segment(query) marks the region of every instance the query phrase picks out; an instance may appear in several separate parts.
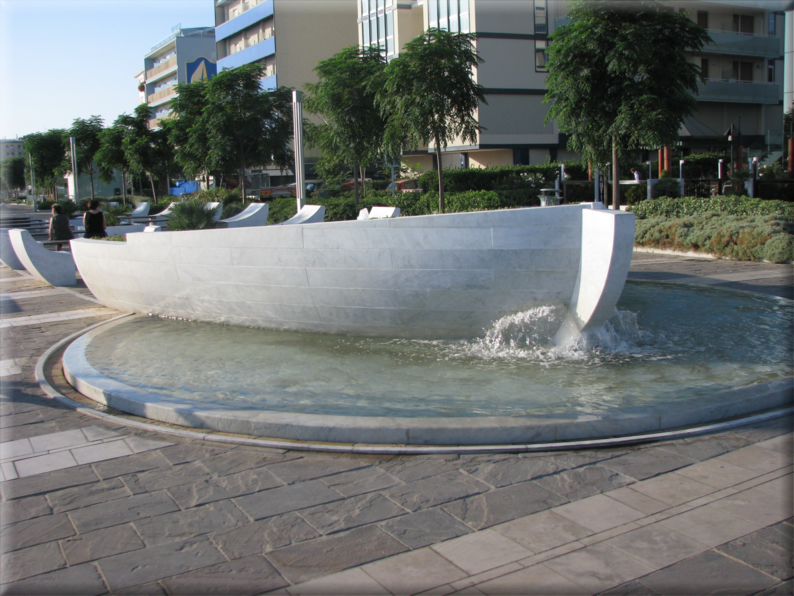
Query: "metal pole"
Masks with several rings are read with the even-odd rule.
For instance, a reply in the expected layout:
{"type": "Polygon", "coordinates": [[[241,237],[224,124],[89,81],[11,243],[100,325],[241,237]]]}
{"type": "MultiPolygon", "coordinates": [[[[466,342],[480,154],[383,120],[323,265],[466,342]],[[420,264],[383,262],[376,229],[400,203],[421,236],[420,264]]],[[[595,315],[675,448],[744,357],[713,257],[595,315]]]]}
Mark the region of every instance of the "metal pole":
{"type": "Polygon", "coordinates": [[[37,193],[36,192],[35,174],[33,164],[32,155],[29,155],[29,163],[31,175],[31,188],[33,196],[35,197],[37,193]]]}
{"type": "Polygon", "coordinates": [[[293,90],[293,112],[294,134],[295,169],[297,209],[299,212],[306,203],[306,199],[305,194],[306,190],[305,185],[304,160],[303,131],[302,122],[303,118],[302,101],[302,92],[298,90],[293,90]]]}
{"type": "Polygon", "coordinates": [[[76,141],[74,137],[69,137],[69,141],[71,157],[71,164],[74,183],[73,194],[73,200],[75,203],[79,203],[79,172],[77,166],[76,141]]]}
{"type": "Polygon", "coordinates": [[[651,161],[647,161],[648,169],[648,178],[646,186],[647,186],[646,191],[647,199],[651,199],[651,190],[652,182],[651,184],[652,174],[652,163],[651,161]]]}

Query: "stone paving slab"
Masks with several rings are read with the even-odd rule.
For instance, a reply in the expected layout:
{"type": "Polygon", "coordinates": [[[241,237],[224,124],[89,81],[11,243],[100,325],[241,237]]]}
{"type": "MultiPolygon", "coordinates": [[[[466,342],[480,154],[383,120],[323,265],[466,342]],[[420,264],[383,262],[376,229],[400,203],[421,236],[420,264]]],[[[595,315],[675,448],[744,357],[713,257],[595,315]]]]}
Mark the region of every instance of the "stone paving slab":
{"type": "MultiPolygon", "coordinates": [[[[736,593],[791,593],[792,417],[700,437],[630,447],[549,453],[452,455],[411,457],[335,456],[209,443],[97,420],[50,402],[35,384],[31,370],[40,354],[60,339],[112,314],[0,329],[1,360],[11,360],[0,378],[0,519],[0,593],[159,594],[212,593],[367,594],[422,592],[440,594],[560,593],[687,594],[732,591],[736,593]],[[74,466],[13,479],[16,462],[63,453],[73,454],[74,466]],[[72,452],[82,449],[90,456],[106,450],[111,459],[77,461],[72,452]],[[81,433],[84,443],[71,443],[81,433]]],[[[716,287],[739,287],[783,295],[792,288],[791,267],[652,255],[635,256],[632,275],[703,280],[716,287]]],[[[45,315],[62,301],[81,302],[73,293],[56,298],[45,285],[0,267],[0,296],[24,292],[17,302],[30,310],[9,317],[45,315]]]]}

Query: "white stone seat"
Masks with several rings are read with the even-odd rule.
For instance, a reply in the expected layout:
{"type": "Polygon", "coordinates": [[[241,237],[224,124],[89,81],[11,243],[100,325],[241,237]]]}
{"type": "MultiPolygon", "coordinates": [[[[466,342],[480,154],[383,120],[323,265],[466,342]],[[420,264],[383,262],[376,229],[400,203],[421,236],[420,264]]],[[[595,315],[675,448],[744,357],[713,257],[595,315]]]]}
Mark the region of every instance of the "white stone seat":
{"type": "Polygon", "coordinates": [[[150,208],[150,202],[141,202],[132,212],[119,218],[120,222],[127,222],[131,224],[137,219],[147,218],[150,208]]]}
{"type": "Polygon", "coordinates": [[[76,267],[71,252],[58,252],[50,251],[34,239],[27,230],[11,229],[8,234],[16,256],[28,272],[34,277],[53,286],[68,286],[76,284],[76,267]]]}
{"type": "Polygon", "coordinates": [[[325,213],[325,207],[320,205],[305,205],[295,216],[281,223],[281,225],[316,223],[324,221],[325,213]]]}
{"type": "Polygon", "coordinates": [[[8,229],[0,229],[0,261],[10,268],[16,270],[25,270],[24,266],[18,258],[10,241],[8,229]]]}
{"type": "Polygon", "coordinates": [[[244,210],[237,215],[220,221],[221,224],[226,224],[227,228],[247,227],[265,225],[268,217],[269,209],[269,204],[265,203],[252,203],[244,210]]]}
{"type": "Polygon", "coordinates": [[[149,222],[152,223],[161,224],[166,222],[168,217],[172,214],[173,207],[178,203],[172,201],[167,208],[160,213],[149,216],[149,222]]]}
{"type": "Polygon", "coordinates": [[[369,220],[370,218],[368,211],[366,208],[362,208],[364,209],[361,209],[358,215],[357,220],[369,220]]]}
{"type": "Polygon", "coordinates": [[[217,208],[216,213],[215,211],[214,221],[217,222],[220,220],[222,214],[223,208],[223,202],[210,202],[206,204],[205,209],[208,211],[217,208]]]}
{"type": "Polygon", "coordinates": [[[394,218],[400,216],[400,208],[396,207],[374,206],[370,210],[368,219],[394,218]]]}

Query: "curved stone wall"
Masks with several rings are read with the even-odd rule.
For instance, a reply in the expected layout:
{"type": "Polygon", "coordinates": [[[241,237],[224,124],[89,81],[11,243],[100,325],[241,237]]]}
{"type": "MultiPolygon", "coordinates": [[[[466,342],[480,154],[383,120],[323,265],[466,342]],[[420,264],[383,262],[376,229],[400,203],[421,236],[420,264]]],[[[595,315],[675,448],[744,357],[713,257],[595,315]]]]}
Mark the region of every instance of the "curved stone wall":
{"type": "Polygon", "coordinates": [[[496,319],[542,303],[578,304],[574,292],[600,292],[580,270],[583,255],[595,251],[592,261],[602,264],[598,278],[603,298],[587,299],[597,307],[581,308],[580,324],[584,326],[615,306],[626,275],[633,239],[634,215],[594,209],[589,205],[521,209],[374,220],[128,235],[126,244],[80,239],[72,242],[72,252],[85,283],[103,304],[119,310],[253,326],[392,337],[443,338],[477,336],[496,319]],[[582,245],[583,229],[612,229],[612,235],[588,234],[588,240],[600,243],[598,248],[582,245]]]}

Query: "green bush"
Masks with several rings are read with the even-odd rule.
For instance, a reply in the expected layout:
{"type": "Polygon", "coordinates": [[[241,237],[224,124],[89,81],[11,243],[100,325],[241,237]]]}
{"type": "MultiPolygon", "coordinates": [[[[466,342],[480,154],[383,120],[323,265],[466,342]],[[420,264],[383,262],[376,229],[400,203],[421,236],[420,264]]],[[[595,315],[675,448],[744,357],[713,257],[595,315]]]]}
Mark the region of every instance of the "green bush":
{"type": "Polygon", "coordinates": [[[232,190],[221,188],[215,188],[217,189],[202,190],[197,192],[184,195],[185,200],[196,199],[200,200],[206,203],[211,202],[221,202],[225,206],[231,203],[241,201],[241,190],[238,188],[232,190]]]}
{"type": "Polygon", "coordinates": [[[623,192],[623,202],[629,206],[637,204],[647,198],[647,184],[638,184],[636,185],[627,186],[623,192]]]}
{"type": "Polygon", "coordinates": [[[718,213],[728,215],[760,216],[764,215],[794,217],[794,204],[781,201],[767,201],[734,196],[718,196],[705,198],[659,199],[648,201],[629,207],[629,211],[633,212],[640,219],[659,217],[675,218],[706,213],[718,213]]]}
{"type": "Polygon", "coordinates": [[[718,160],[722,158],[725,164],[730,164],[730,156],[720,152],[704,152],[706,153],[694,154],[684,157],[685,161],[683,171],[685,179],[716,179],[718,175],[718,160]]]}
{"type": "Polygon", "coordinates": [[[115,235],[113,236],[109,236],[102,238],[95,238],[99,240],[118,242],[126,242],[126,237],[124,236],[119,235],[115,235]]]}
{"type": "Polygon", "coordinates": [[[680,196],[680,187],[677,179],[667,178],[662,178],[652,185],[652,198],[667,197],[675,198],[680,196]]]}
{"type": "MultiPolygon", "coordinates": [[[[287,220],[296,214],[296,200],[293,198],[277,198],[269,201],[269,210],[267,224],[277,224],[287,220]]],[[[317,202],[316,204],[326,204],[323,202],[317,202]]]]}
{"type": "Polygon", "coordinates": [[[760,198],[766,200],[777,200],[790,202],[794,202],[794,180],[787,182],[771,182],[760,179],[756,181],[756,195],[760,198]]]}
{"type": "Polygon", "coordinates": [[[155,215],[160,213],[166,209],[170,205],[172,201],[168,200],[151,203],[150,208],[149,215],[155,215]]]}
{"type": "Polygon", "coordinates": [[[215,213],[220,207],[212,209],[206,209],[206,202],[199,199],[190,199],[175,205],[168,220],[168,229],[173,231],[182,230],[194,230],[215,228],[218,224],[215,220],[215,213]]]}
{"type": "Polygon", "coordinates": [[[49,211],[54,203],[56,202],[54,201],[49,200],[45,200],[38,203],[38,210],[43,211],[49,211]]]}
{"type": "Polygon", "coordinates": [[[131,211],[131,206],[120,205],[115,207],[104,206],[102,206],[102,210],[105,215],[107,226],[114,226],[119,225],[119,217],[126,214],[131,211]]]}
{"type": "Polygon", "coordinates": [[[242,212],[246,207],[241,201],[235,201],[224,205],[222,209],[222,219],[227,219],[235,216],[242,212]]]}
{"type": "Polygon", "coordinates": [[[729,215],[711,213],[703,213],[695,215],[676,218],[656,217],[637,221],[635,243],[640,246],[686,251],[704,252],[732,259],[756,261],[766,259],[777,263],[792,261],[794,244],[791,236],[794,231],[794,217],[729,215]]]}

